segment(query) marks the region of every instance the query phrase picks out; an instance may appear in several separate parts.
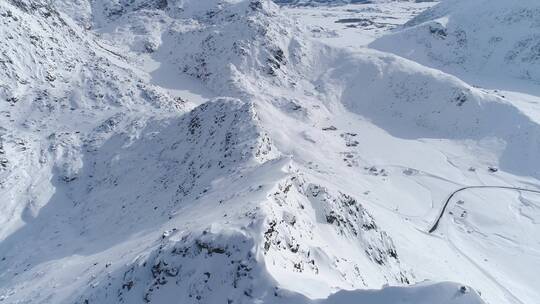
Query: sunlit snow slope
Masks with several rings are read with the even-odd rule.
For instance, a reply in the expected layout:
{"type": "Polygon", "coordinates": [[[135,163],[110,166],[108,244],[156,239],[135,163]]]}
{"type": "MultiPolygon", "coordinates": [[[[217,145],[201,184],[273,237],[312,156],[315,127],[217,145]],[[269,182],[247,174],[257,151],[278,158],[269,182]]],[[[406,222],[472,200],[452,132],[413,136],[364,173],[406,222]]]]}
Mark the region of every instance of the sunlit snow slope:
{"type": "Polygon", "coordinates": [[[540,83],[540,38],[539,34],[540,24],[540,2],[533,0],[507,1],[502,0],[490,1],[476,1],[459,0],[455,1],[445,1],[412,19],[401,29],[374,42],[371,46],[378,49],[395,53],[426,65],[457,75],[472,84],[498,89],[516,90],[524,92],[530,91],[538,96],[540,83]]]}
{"type": "MultiPolygon", "coordinates": [[[[303,22],[301,8],[281,7],[267,0],[78,0],[7,0],[0,4],[0,303],[378,303],[382,304],[411,303],[479,304],[484,303],[537,303],[540,299],[538,291],[538,195],[505,189],[464,191],[449,203],[434,234],[427,233],[450,192],[467,185],[488,185],[536,189],[540,175],[539,117],[511,98],[475,87],[449,74],[391,54],[366,48],[366,38],[350,47],[312,31],[318,25],[327,34],[326,23],[303,22]]],[[[356,10],[392,16],[403,22],[429,4],[408,2],[395,11],[389,3],[348,4],[356,10]]],[[[337,35],[364,35],[361,29],[347,34],[347,23],[330,29],[337,35]]],[[[336,6],[336,19],[352,12],[336,6]]],[[[371,31],[369,40],[384,33],[371,31]]]]}

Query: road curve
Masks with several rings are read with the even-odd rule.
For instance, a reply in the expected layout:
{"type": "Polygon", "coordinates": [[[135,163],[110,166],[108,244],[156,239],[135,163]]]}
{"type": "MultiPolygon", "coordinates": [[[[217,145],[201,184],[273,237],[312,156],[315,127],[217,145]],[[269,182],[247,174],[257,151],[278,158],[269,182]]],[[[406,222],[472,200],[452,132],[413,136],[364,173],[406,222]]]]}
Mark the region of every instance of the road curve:
{"type": "Polygon", "coordinates": [[[513,190],[517,191],[537,193],[540,194],[540,190],[535,190],[516,187],[504,186],[494,186],[484,185],[482,186],[469,186],[460,188],[451,193],[446,200],[443,205],[436,219],[428,231],[430,233],[435,232],[450,202],[455,195],[460,192],[471,189],[485,188],[513,190]]]}

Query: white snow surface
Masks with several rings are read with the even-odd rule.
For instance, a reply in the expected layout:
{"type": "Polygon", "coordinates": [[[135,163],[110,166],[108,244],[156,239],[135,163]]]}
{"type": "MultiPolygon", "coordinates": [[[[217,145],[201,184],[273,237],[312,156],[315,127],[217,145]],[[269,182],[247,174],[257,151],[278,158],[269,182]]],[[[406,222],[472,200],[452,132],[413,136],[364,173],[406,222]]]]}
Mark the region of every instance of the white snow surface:
{"type": "Polygon", "coordinates": [[[376,49],[388,51],[457,76],[474,85],[491,88],[534,93],[537,96],[540,92],[540,2],[533,0],[508,1],[500,0],[469,1],[465,0],[444,0],[439,4],[417,16],[405,24],[403,28],[383,37],[370,45],[376,49]]]}
{"type": "MultiPolygon", "coordinates": [[[[540,267],[540,194],[491,187],[462,191],[451,199],[435,233],[427,233],[450,194],[457,189],[478,184],[539,190],[540,115],[534,80],[534,62],[523,63],[523,52],[515,63],[493,56],[485,66],[500,65],[517,86],[498,88],[484,66],[466,65],[475,71],[452,69],[422,59],[426,46],[417,44],[411,57],[398,51],[404,35],[436,22],[451,26],[453,11],[474,6],[476,13],[508,8],[501,4],[488,6],[481,0],[428,3],[378,1],[370,4],[348,4],[344,6],[280,7],[268,0],[23,0],[0,0],[0,303],[337,303],[424,304],[540,303],[538,271],[540,267]],[[531,77],[524,79],[520,73],[529,68],[531,77]],[[370,44],[395,54],[369,48],[370,44]]],[[[504,42],[531,34],[520,17],[515,29],[499,32],[504,42]]],[[[536,12],[536,2],[522,1],[520,11],[536,12]]],[[[470,45],[475,52],[487,51],[470,45]]]]}

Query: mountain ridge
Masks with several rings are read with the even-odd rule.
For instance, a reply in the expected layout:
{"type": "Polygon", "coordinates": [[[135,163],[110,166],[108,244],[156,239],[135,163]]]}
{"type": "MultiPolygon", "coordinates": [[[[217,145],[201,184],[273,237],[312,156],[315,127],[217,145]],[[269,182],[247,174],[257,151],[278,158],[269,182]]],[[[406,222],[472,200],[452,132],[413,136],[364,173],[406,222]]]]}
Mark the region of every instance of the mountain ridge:
{"type": "MultiPolygon", "coordinates": [[[[261,0],[77,1],[12,1],[0,4],[0,15],[7,30],[0,31],[5,84],[1,86],[2,107],[1,152],[0,192],[10,200],[2,208],[0,239],[0,299],[6,303],[159,303],[176,300],[188,303],[351,303],[362,300],[378,303],[420,303],[477,304],[514,298],[515,288],[502,289],[493,266],[478,267],[454,245],[473,246],[460,232],[472,229],[466,217],[458,215],[462,205],[454,206],[456,229],[449,222],[440,224],[445,237],[435,237],[422,232],[436,208],[436,198],[460,183],[484,181],[533,183],[538,175],[534,160],[538,146],[529,139],[538,131],[538,122],[521,112],[520,108],[496,95],[473,87],[453,76],[391,54],[368,49],[355,51],[333,47],[312,38],[274,2],[261,0]],[[499,176],[479,169],[488,165],[500,169],[499,176]]],[[[473,219],[479,217],[479,210],[472,208],[473,219]]]]}

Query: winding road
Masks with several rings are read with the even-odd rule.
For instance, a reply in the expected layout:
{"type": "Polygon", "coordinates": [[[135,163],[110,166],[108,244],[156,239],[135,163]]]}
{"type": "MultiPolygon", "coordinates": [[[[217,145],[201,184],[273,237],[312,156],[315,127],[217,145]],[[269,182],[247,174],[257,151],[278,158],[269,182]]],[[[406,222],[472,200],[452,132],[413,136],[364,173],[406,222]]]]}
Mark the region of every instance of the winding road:
{"type": "Polygon", "coordinates": [[[494,186],[485,185],[481,186],[469,186],[460,188],[451,193],[446,200],[443,205],[436,219],[428,231],[429,233],[433,233],[437,230],[439,223],[443,216],[449,204],[454,196],[458,193],[466,190],[473,189],[483,188],[498,189],[502,189],[519,191],[526,192],[536,193],[540,194],[540,190],[535,190],[516,187],[504,186],[494,186]]]}

